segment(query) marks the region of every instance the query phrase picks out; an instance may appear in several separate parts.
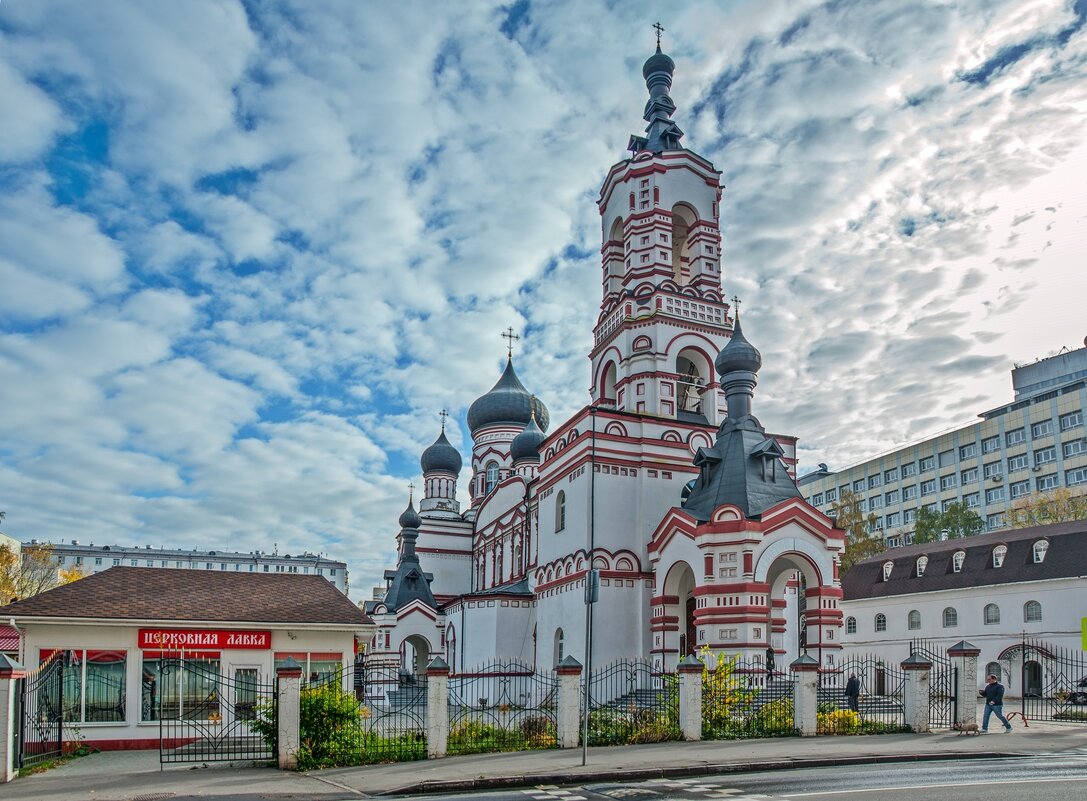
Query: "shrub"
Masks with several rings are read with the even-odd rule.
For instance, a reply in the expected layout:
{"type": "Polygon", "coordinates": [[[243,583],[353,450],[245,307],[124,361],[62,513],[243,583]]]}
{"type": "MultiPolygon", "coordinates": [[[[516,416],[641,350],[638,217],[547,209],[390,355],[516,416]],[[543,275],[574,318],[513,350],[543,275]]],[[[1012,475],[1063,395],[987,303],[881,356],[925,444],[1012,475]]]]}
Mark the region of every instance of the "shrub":
{"type": "Polygon", "coordinates": [[[855,734],[860,730],[861,722],[859,714],[851,710],[835,710],[830,713],[817,713],[817,731],[821,734],[855,734]]]}

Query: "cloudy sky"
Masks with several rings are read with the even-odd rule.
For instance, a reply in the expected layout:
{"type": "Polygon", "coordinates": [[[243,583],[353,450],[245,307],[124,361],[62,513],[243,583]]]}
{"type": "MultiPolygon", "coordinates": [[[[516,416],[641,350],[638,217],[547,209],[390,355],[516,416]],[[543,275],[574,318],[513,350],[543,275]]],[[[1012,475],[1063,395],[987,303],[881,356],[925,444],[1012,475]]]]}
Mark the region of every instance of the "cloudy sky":
{"type": "Polygon", "coordinates": [[[518,372],[560,420],[587,401],[588,351],[599,298],[599,219],[594,203],[602,178],[637,129],[646,95],[639,67],[653,49],[652,21],[664,13],[665,47],[678,62],[673,93],[686,145],[715,161],[727,185],[722,212],[725,291],[744,298],[748,333],[766,358],[755,408],[768,428],[800,436],[802,470],[824,460],[835,467],[959,423],[1010,397],[1010,366],[1080,344],[1087,333],[1087,130],[1087,0],[779,2],[361,2],[53,2],[2,0],[0,10],[0,498],[7,533],[20,538],[326,553],[351,562],[353,597],[363,596],[394,553],[395,520],[444,406],[452,412],[450,437],[467,451],[463,417],[468,404],[495,382],[505,352],[500,330],[519,329],[518,372]]]}

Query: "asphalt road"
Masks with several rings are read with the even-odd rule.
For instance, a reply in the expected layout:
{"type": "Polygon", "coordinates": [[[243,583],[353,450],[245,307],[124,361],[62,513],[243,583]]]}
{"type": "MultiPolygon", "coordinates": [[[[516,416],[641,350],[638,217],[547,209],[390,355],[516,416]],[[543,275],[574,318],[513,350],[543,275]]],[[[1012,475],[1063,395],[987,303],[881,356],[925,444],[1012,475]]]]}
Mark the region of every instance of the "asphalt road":
{"type": "Polygon", "coordinates": [[[1015,799],[1025,801],[1081,801],[1087,794],[1087,753],[1068,753],[1011,759],[905,763],[793,770],[640,782],[588,783],[582,786],[544,786],[522,789],[452,795],[411,796],[436,801],[463,801],[468,798],[490,801],[613,801],[620,798],[635,801],[688,801],[692,799],[730,799],[737,801],[795,801],[799,799],[869,801],[888,799],[911,801],[1015,799]]]}

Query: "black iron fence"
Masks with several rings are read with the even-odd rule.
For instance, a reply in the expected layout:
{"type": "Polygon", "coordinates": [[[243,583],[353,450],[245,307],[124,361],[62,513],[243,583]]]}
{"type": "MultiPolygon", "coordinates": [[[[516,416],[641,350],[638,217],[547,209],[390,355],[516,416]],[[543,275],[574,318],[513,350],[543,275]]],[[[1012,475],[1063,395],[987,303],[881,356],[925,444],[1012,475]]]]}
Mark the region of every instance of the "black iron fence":
{"type": "Polygon", "coordinates": [[[1019,650],[1019,663],[1022,692],[1022,714],[1028,720],[1044,720],[1056,722],[1086,724],[1087,720],[1087,653],[1033,639],[1024,639],[1019,650]]]}
{"type": "Polygon", "coordinates": [[[232,676],[223,675],[219,659],[166,659],[158,660],[157,670],[143,677],[143,693],[146,713],[159,723],[160,763],[253,762],[269,761],[275,758],[274,742],[261,733],[275,730],[274,685],[261,682],[257,668],[235,668],[232,676]]]}
{"type": "Polygon", "coordinates": [[[855,734],[906,731],[903,697],[905,675],[898,663],[875,655],[857,655],[844,658],[834,670],[821,672],[818,694],[818,723],[820,734],[855,734]],[[848,694],[849,681],[853,676],[857,679],[859,692],[855,695],[848,694]]]}
{"type": "Polygon", "coordinates": [[[59,650],[35,670],[19,681],[16,696],[18,707],[15,720],[19,721],[16,728],[15,767],[30,767],[62,757],[64,748],[65,673],[71,673],[69,652],[59,650]]]}
{"type": "MultiPolygon", "coordinates": [[[[959,700],[957,696],[958,678],[958,668],[946,654],[945,650],[935,643],[922,639],[913,639],[910,646],[910,656],[917,655],[931,662],[929,706],[928,723],[930,728],[948,728],[955,722],[959,700]]],[[[969,702],[974,702],[972,697],[969,702]]]]}
{"type": "Polygon", "coordinates": [[[593,671],[588,684],[588,699],[583,698],[583,703],[588,703],[588,745],[593,746],[658,742],[683,739],[679,724],[679,683],[677,674],[661,672],[646,660],[640,659],[618,660],[593,671]]]}
{"type": "Polygon", "coordinates": [[[766,670],[763,663],[722,657],[702,672],[702,739],[735,739],[790,736],[797,733],[794,723],[794,676],[790,673],[771,672],[766,670]]]}
{"type": "Polygon", "coordinates": [[[451,677],[449,681],[449,723],[448,754],[462,754],[558,747],[557,716],[558,681],[553,671],[539,672],[527,665],[516,661],[495,661],[451,677]]]}

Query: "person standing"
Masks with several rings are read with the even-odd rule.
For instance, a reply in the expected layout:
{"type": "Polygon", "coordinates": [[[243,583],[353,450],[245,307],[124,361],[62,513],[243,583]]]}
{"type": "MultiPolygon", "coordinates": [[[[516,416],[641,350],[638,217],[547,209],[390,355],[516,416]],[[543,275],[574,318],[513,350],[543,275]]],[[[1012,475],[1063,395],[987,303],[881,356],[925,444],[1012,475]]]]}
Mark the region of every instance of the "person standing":
{"type": "Polygon", "coordinates": [[[851,674],[847,682],[845,690],[845,695],[849,710],[855,712],[859,712],[859,705],[860,683],[856,674],[851,674]]]}
{"type": "Polygon", "coordinates": [[[765,663],[768,676],[772,679],[774,674],[775,666],[775,652],[772,646],[766,648],[765,653],[765,663]]]}
{"type": "Polygon", "coordinates": [[[979,695],[985,698],[985,708],[981,730],[987,733],[990,716],[994,714],[1003,723],[1005,733],[1011,732],[1012,727],[1002,712],[1005,688],[999,682],[996,675],[990,675],[986,686],[983,690],[979,691],[979,695]]]}

